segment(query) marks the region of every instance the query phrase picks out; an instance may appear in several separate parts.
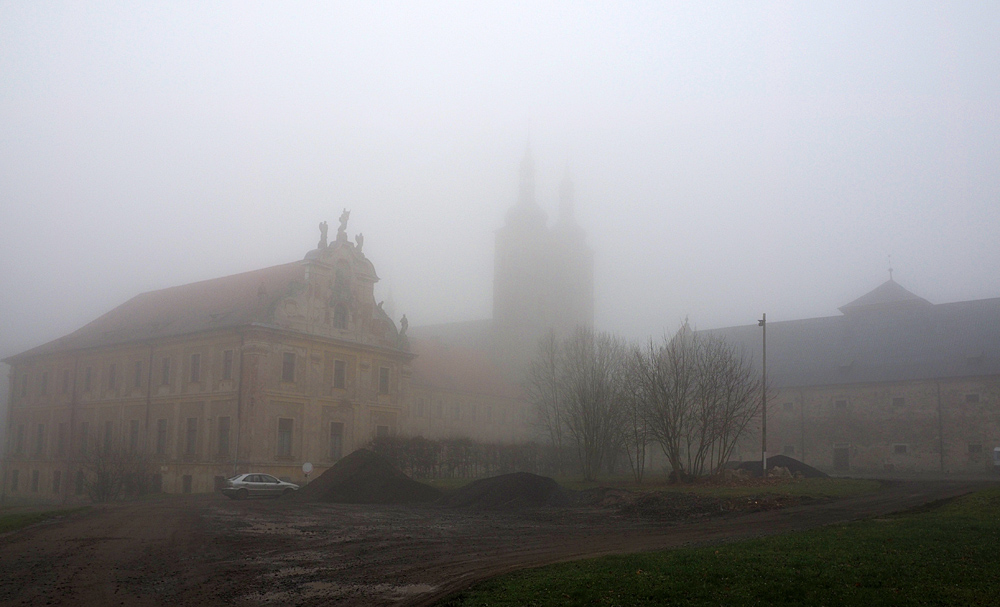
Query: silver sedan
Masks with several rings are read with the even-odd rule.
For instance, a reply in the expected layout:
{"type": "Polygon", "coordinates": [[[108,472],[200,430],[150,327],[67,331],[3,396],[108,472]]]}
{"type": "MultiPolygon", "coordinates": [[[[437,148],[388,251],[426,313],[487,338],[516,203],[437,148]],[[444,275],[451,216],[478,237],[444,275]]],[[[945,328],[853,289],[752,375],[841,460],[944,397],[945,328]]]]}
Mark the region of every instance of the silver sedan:
{"type": "Polygon", "coordinates": [[[252,497],[277,497],[290,494],[299,489],[298,485],[280,480],[268,474],[258,473],[247,473],[238,475],[228,479],[221,490],[224,495],[233,499],[246,499],[252,497]]]}

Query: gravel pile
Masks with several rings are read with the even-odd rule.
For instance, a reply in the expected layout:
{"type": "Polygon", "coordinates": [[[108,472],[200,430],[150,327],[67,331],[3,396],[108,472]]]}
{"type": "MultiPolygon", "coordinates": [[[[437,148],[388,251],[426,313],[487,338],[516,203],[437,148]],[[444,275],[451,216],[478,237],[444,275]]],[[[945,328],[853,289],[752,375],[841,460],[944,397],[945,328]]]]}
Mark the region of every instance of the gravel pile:
{"type": "Polygon", "coordinates": [[[392,465],[388,459],[369,450],[360,449],[345,457],[297,492],[295,498],[300,501],[387,504],[426,502],[437,500],[441,494],[438,489],[413,480],[392,465]]]}
{"type": "MultiPolygon", "coordinates": [[[[827,474],[800,461],[784,455],[775,455],[767,457],[767,463],[769,471],[776,467],[782,467],[788,469],[793,476],[801,476],[805,478],[829,478],[827,474]]],[[[761,463],[759,460],[742,462],[738,467],[740,469],[756,475],[760,477],[761,463]]]]}

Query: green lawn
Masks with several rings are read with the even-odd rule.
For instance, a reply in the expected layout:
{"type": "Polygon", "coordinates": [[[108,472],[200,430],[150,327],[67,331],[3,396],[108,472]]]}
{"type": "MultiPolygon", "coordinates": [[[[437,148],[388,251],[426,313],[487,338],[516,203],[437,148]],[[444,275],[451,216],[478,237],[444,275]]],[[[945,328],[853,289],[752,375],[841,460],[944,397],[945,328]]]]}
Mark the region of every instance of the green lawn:
{"type": "Polygon", "coordinates": [[[61,516],[87,509],[87,507],[81,507],[77,508],[29,512],[0,512],[0,533],[4,533],[16,530],[54,517],[61,516]]]}
{"type": "Polygon", "coordinates": [[[449,606],[645,605],[762,605],[773,606],[826,605],[901,606],[916,605],[1000,605],[1000,487],[961,498],[947,504],[895,516],[722,546],[603,558],[530,570],[488,581],[441,604],[449,606]]]}

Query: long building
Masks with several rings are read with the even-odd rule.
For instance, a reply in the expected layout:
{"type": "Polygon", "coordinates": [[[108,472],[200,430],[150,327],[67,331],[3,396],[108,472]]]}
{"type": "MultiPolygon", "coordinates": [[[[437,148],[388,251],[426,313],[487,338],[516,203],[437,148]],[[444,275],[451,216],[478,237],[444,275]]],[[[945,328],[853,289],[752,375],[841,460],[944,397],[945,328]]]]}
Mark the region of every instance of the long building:
{"type": "MultiPolygon", "coordinates": [[[[903,288],[891,278],[874,290],[839,308],[839,316],[767,323],[767,369],[773,392],[767,407],[767,452],[787,454],[818,468],[843,474],[930,473],[981,473],[994,471],[994,449],[1000,449],[1000,297],[935,305],[903,288]]],[[[761,352],[762,331],[756,324],[701,332],[722,337],[752,353],[761,352]]],[[[751,437],[742,452],[743,459],[754,459],[751,437]]]]}

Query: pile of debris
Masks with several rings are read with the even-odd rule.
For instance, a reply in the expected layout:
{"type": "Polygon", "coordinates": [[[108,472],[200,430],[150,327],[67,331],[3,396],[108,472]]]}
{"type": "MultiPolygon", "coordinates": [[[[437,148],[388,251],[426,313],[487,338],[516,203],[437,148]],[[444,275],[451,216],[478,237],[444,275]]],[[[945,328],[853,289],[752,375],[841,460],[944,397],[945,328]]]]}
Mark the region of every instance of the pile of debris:
{"type": "Polygon", "coordinates": [[[450,508],[462,508],[486,510],[516,510],[528,508],[572,506],[573,499],[553,479],[525,472],[516,472],[474,481],[453,493],[442,498],[437,505],[450,508]]]}
{"type": "Polygon", "coordinates": [[[388,459],[369,450],[360,449],[343,458],[322,474],[297,492],[296,500],[320,502],[390,504],[429,502],[438,499],[441,494],[438,489],[413,480],[392,465],[388,459]]]}
{"type": "MultiPolygon", "coordinates": [[[[798,460],[784,455],[775,455],[767,458],[768,476],[787,476],[799,478],[828,478],[829,475],[798,460]]],[[[761,468],[761,461],[748,461],[740,463],[737,468],[755,476],[760,476],[761,468]]]]}

